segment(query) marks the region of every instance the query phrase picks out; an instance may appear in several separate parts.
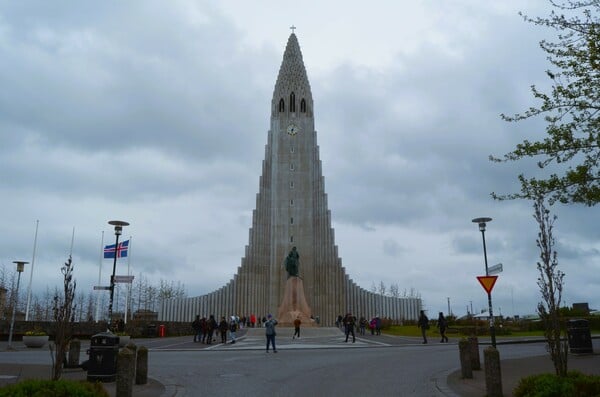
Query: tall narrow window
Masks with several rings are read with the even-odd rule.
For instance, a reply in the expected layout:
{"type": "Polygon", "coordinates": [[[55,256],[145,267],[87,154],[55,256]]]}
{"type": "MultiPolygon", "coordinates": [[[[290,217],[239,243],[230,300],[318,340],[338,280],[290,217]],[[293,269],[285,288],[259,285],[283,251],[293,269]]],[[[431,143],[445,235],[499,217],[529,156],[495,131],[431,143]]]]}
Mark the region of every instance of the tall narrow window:
{"type": "Polygon", "coordinates": [[[293,91],[290,95],[290,112],[295,112],[295,95],[293,91]]]}
{"type": "Polygon", "coordinates": [[[294,146],[290,147],[290,153],[294,153],[295,151],[294,147],[292,147],[294,146]]]}
{"type": "Polygon", "coordinates": [[[283,112],[285,111],[285,107],[283,98],[281,98],[279,102],[279,112],[283,112]]]}
{"type": "Polygon", "coordinates": [[[290,236],[290,242],[293,243],[294,241],[294,237],[292,236],[290,236]]]}
{"type": "Polygon", "coordinates": [[[294,205],[294,201],[292,198],[290,201],[290,206],[293,206],[294,205]]]}
{"type": "Polygon", "coordinates": [[[290,224],[294,225],[292,224],[294,224],[294,219],[292,216],[290,219],[290,224]]]}
{"type": "Polygon", "coordinates": [[[304,98],[303,98],[300,103],[300,112],[305,113],[306,111],[306,102],[304,98]]]}
{"type": "Polygon", "coordinates": [[[293,171],[294,169],[294,164],[292,163],[290,163],[290,170],[293,171]]]}
{"type": "Polygon", "coordinates": [[[290,181],[290,188],[293,189],[294,187],[294,182],[292,181],[290,181]]]}

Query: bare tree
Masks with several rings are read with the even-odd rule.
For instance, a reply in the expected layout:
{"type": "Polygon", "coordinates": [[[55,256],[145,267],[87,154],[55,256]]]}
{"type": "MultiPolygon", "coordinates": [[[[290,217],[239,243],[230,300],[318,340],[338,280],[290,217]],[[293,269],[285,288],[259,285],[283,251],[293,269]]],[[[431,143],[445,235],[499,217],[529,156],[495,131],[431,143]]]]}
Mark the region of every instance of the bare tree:
{"type": "Polygon", "coordinates": [[[378,291],[381,296],[383,296],[385,295],[387,290],[386,286],[383,281],[380,281],[378,288],[378,291]]]}
{"type": "Polygon", "coordinates": [[[398,283],[392,283],[390,286],[389,291],[390,295],[395,298],[399,298],[400,296],[398,283]]]}
{"type": "Polygon", "coordinates": [[[563,377],[567,375],[567,359],[568,347],[566,341],[561,341],[560,315],[559,311],[562,295],[564,273],[558,269],[557,253],[554,248],[555,242],[553,235],[553,226],[557,216],[551,216],[545,204],[545,198],[540,195],[534,202],[534,217],[539,227],[538,237],[536,243],[540,251],[541,262],[537,262],[537,268],[539,272],[538,285],[543,299],[537,306],[538,312],[544,323],[545,328],[544,332],[551,358],[557,375],[563,377]]]}
{"type": "Polygon", "coordinates": [[[66,352],[72,335],[72,324],[74,321],[76,307],[74,306],[76,283],[73,279],[73,268],[71,256],[69,256],[68,260],[60,270],[63,275],[63,292],[62,296],[56,289],[53,302],[54,330],[55,339],[53,348],[51,344],[52,364],[52,380],[58,380],[62,377],[63,365],[66,356],[66,352]]]}

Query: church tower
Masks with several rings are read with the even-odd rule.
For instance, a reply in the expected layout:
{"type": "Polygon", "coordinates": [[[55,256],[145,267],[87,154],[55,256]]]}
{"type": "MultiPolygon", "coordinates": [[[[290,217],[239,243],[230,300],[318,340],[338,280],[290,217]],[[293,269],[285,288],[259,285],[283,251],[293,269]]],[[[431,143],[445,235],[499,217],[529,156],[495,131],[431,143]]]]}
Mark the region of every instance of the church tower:
{"type": "Polygon", "coordinates": [[[262,301],[251,311],[261,313],[265,311],[276,313],[283,296],[287,274],[284,267],[284,261],[289,251],[295,246],[300,254],[299,274],[304,281],[305,295],[314,315],[322,317],[336,316],[344,311],[344,274],[334,241],[334,236],[328,209],[314,124],[313,101],[311,90],[297,37],[293,32],[289,37],[275,86],[271,103],[271,119],[257,200],[249,242],[240,271],[247,267],[254,277],[259,276],[261,285],[266,287],[262,301]]]}
{"type": "Polygon", "coordinates": [[[310,86],[297,37],[293,32],[289,37],[275,86],[271,103],[270,124],[258,192],[249,235],[249,241],[237,273],[228,284],[216,291],[196,298],[176,299],[163,302],[158,318],[168,321],[191,321],[195,315],[237,315],[241,317],[253,314],[260,318],[268,313],[276,313],[284,295],[286,279],[285,259],[291,248],[296,247],[299,254],[299,275],[303,280],[305,297],[314,317],[319,319],[320,325],[332,326],[337,316],[352,310],[354,315],[369,318],[377,315],[399,321],[406,319],[417,319],[421,304],[420,299],[411,297],[398,298],[378,295],[359,287],[349,278],[341,264],[331,225],[331,214],[328,208],[314,119],[314,105],[310,86]]]}

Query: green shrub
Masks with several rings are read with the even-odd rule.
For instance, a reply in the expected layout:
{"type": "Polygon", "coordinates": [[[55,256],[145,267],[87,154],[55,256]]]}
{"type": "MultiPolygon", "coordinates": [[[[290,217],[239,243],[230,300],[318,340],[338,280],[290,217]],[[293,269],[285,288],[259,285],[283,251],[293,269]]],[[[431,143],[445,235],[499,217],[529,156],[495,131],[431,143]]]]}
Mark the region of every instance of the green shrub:
{"type": "Polygon", "coordinates": [[[56,381],[46,380],[37,380],[31,379],[7,386],[0,389],[0,397],[110,397],[100,383],[91,383],[83,381],[78,381],[60,380],[56,381]]]}
{"type": "Polygon", "coordinates": [[[512,394],[516,397],[562,397],[566,396],[577,397],[595,397],[600,396],[600,376],[585,375],[577,371],[569,371],[566,377],[561,378],[553,374],[542,374],[530,376],[522,379],[512,394]]]}

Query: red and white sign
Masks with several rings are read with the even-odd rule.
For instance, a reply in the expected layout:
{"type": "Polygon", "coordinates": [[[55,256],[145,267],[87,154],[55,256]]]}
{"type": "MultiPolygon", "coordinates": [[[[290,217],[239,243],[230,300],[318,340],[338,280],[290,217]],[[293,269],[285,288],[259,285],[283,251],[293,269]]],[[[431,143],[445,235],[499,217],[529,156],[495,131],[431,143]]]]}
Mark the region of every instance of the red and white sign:
{"type": "Polygon", "coordinates": [[[477,276],[477,278],[479,282],[487,293],[490,294],[497,280],[498,276],[477,276]]]}

